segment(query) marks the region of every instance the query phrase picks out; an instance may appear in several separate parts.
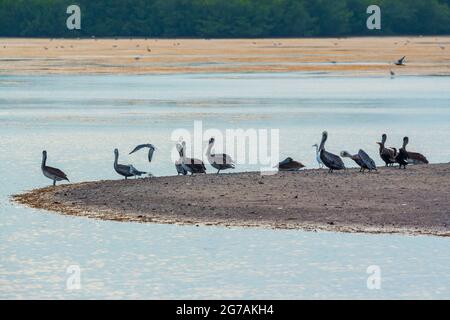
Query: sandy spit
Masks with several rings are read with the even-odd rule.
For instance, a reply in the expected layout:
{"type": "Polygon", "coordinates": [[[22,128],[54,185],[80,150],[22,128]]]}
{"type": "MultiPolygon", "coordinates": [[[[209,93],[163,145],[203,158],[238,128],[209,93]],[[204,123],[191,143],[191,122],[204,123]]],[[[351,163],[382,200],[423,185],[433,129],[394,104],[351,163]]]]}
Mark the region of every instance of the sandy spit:
{"type": "Polygon", "coordinates": [[[325,231],[367,233],[398,233],[416,235],[450,236],[450,164],[409,167],[406,171],[395,168],[381,168],[378,173],[362,174],[353,169],[328,175],[327,170],[308,170],[297,173],[281,173],[274,175],[262,175],[258,173],[247,173],[150,178],[134,180],[98,181],[44,188],[13,196],[13,201],[33,208],[42,209],[67,215],[115,221],[189,225],[240,227],[256,227],[280,229],[298,229],[312,231],[321,230],[325,231]]]}
{"type": "Polygon", "coordinates": [[[236,73],[259,72],[303,72],[323,75],[388,76],[391,69],[399,75],[450,75],[450,37],[366,37],[368,38],[274,39],[234,39],[230,40],[206,39],[52,39],[0,38],[0,74],[165,74],[188,73],[236,73]],[[402,68],[392,64],[403,56],[407,56],[407,66],[402,68]]]}

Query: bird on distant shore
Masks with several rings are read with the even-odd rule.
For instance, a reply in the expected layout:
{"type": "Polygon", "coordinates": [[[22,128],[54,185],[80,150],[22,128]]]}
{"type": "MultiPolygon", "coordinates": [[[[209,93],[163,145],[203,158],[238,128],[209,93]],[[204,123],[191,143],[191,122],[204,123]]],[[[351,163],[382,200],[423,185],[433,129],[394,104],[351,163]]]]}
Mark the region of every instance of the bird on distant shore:
{"type": "Polygon", "coordinates": [[[408,154],[406,150],[406,147],[409,141],[409,139],[408,137],[404,137],[403,141],[403,145],[401,149],[400,147],[399,153],[396,155],[395,160],[399,165],[399,169],[403,168],[406,169],[406,167],[409,163],[408,162],[408,154]]]}
{"type": "Polygon", "coordinates": [[[274,166],[280,171],[299,171],[303,168],[305,168],[305,166],[301,163],[292,159],[293,158],[289,157],[284,160],[285,161],[280,162],[277,166],[274,166]]]}
{"type": "Polygon", "coordinates": [[[315,144],[311,146],[314,147],[315,147],[316,151],[316,160],[319,166],[319,168],[323,168],[323,164],[320,158],[320,153],[319,146],[318,144],[315,144]]]}
{"type": "Polygon", "coordinates": [[[152,144],[141,144],[143,145],[138,145],[138,146],[134,148],[134,150],[129,153],[130,155],[142,149],[147,148],[149,149],[148,154],[148,160],[150,164],[152,161],[153,156],[156,149],[156,147],[152,144]]]}
{"type": "Polygon", "coordinates": [[[181,144],[177,143],[176,146],[176,148],[178,152],[180,157],[175,163],[175,167],[178,175],[187,175],[188,172],[184,169],[182,164],[183,158],[183,148],[181,144]]]}
{"type": "Polygon", "coordinates": [[[125,177],[125,180],[130,177],[135,177],[138,175],[146,174],[146,172],[142,172],[137,170],[131,165],[127,165],[119,164],[118,161],[119,157],[119,153],[118,149],[115,149],[114,152],[115,157],[114,164],[114,168],[116,172],[117,173],[122,176],[125,177]]]}
{"type": "Polygon", "coordinates": [[[328,138],[328,134],[326,130],[322,134],[322,140],[319,148],[320,152],[320,158],[324,165],[328,168],[329,168],[329,173],[331,173],[335,170],[341,170],[345,169],[345,165],[340,157],[325,150],[325,144],[328,138]]]}
{"type": "Polygon", "coordinates": [[[391,79],[392,77],[393,79],[396,75],[394,71],[390,70],[391,79]]]}
{"type": "Polygon", "coordinates": [[[397,61],[396,60],[395,65],[400,66],[405,66],[404,62],[405,63],[406,56],[405,56],[403,57],[397,61]]]}
{"type": "Polygon", "coordinates": [[[377,143],[379,146],[379,154],[381,158],[385,163],[386,167],[391,166],[395,163],[396,152],[392,149],[386,148],[385,146],[387,139],[387,135],[383,133],[382,137],[382,141],[377,143]]]}
{"type": "Polygon", "coordinates": [[[235,163],[231,157],[229,155],[225,154],[212,154],[212,146],[213,148],[215,142],[215,138],[210,138],[206,154],[208,160],[212,167],[218,170],[217,173],[218,174],[223,170],[231,169],[235,169],[235,163]]]}
{"type": "Polygon", "coordinates": [[[47,159],[47,151],[44,150],[42,154],[42,159],[41,168],[43,175],[51,180],[53,180],[53,186],[56,186],[56,182],[58,181],[62,181],[64,180],[70,182],[66,174],[62,171],[56,168],[51,167],[46,165],[47,159]]]}
{"type": "Polygon", "coordinates": [[[202,160],[193,158],[190,158],[186,157],[186,143],[184,140],[182,143],[182,157],[183,155],[182,162],[182,168],[193,175],[196,173],[205,173],[206,175],[206,168],[202,160]]]}
{"type": "Polygon", "coordinates": [[[373,159],[371,159],[369,155],[363,150],[359,150],[358,154],[352,155],[348,152],[346,151],[342,151],[341,153],[341,157],[346,158],[344,157],[349,158],[353,160],[360,168],[360,172],[364,173],[366,169],[367,171],[368,169],[370,173],[373,170],[377,170],[376,165],[373,159]]]}

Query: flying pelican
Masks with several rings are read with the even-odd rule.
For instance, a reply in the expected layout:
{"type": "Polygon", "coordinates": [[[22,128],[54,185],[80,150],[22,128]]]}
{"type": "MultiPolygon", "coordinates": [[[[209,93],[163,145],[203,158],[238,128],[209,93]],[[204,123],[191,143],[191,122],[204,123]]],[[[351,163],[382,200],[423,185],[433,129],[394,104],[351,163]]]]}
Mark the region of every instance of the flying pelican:
{"type": "Polygon", "coordinates": [[[115,155],[114,166],[115,171],[120,175],[125,177],[125,181],[129,177],[133,177],[140,176],[146,173],[137,170],[131,165],[126,165],[118,164],[119,154],[118,148],[113,151],[115,155]]]}
{"type": "Polygon", "coordinates": [[[215,138],[210,138],[209,143],[206,154],[208,160],[212,167],[218,170],[217,174],[219,174],[221,170],[234,169],[235,167],[235,163],[231,157],[229,155],[225,154],[213,154],[211,153],[212,147],[213,147],[215,142],[215,138]]]}
{"type": "Polygon", "coordinates": [[[148,148],[149,149],[148,156],[148,160],[151,164],[153,156],[153,155],[156,149],[156,147],[152,144],[141,144],[143,145],[138,145],[134,150],[129,153],[130,155],[144,148],[148,148]]]}
{"type": "Polygon", "coordinates": [[[186,143],[184,140],[182,143],[183,156],[182,159],[182,166],[184,170],[191,173],[192,176],[195,173],[206,173],[206,168],[202,160],[193,158],[187,158],[186,155],[186,143]]]}
{"type": "Polygon", "coordinates": [[[175,163],[175,167],[177,171],[178,175],[187,175],[187,171],[184,169],[182,164],[183,158],[183,147],[178,142],[176,146],[178,152],[180,156],[179,161],[178,159],[175,163]]]}
{"type": "Polygon", "coordinates": [[[280,171],[299,171],[303,168],[305,168],[305,166],[301,163],[292,159],[293,158],[289,157],[284,160],[285,161],[280,162],[277,166],[274,166],[280,171]]]}
{"type": "Polygon", "coordinates": [[[315,145],[311,146],[316,148],[316,161],[318,162],[319,168],[323,168],[323,164],[320,158],[320,154],[319,145],[317,144],[313,144],[315,145]]]}
{"type": "Polygon", "coordinates": [[[47,151],[44,150],[42,154],[42,159],[41,168],[44,175],[46,177],[53,181],[53,186],[56,186],[56,181],[62,181],[64,180],[70,182],[66,174],[62,171],[56,168],[50,167],[46,165],[47,159],[47,151]]]}
{"type": "Polygon", "coordinates": [[[400,66],[405,66],[404,61],[405,63],[406,56],[403,57],[397,61],[396,60],[395,65],[400,66]]]}
{"type": "Polygon", "coordinates": [[[331,173],[335,170],[341,170],[345,169],[345,166],[341,158],[338,156],[326,151],[325,148],[325,144],[328,138],[328,134],[325,130],[322,135],[322,140],[319,148],[320,152],[320,158],[324,165],[328,168],[329,168],[329,172],[331,173]]]}
{"type": "Polygon", "coordinates": [[[382,137],[382,141],[377,143],[379,146],[379,152],[381,159],[385,162],[386,166],[386,167],[391,166],[395,163],[396,151],[386,148],[385,145],[387,139],[387,135],[383,133],[382,137]]]}
{"type": "Polygon", "coordinates": [[[396,161],[400,166],[398,167],[401,169],[403,165],[404,170],[408,164],[408,152],[406,151],[406,147],[409,142],[409,138],[408,137],[404,137],[403,141],[403,145],[400,149],[395,159],[396,161]]]}
{"type": "Polygon", "coordinates": [[[346,157],[351,159],[361,168],[360,172],[364,173],[366,169],[370,171],[369,172],[373,170],[377,170],[376,167],[374,160],[370,158],[370,156],[363,150],[359,150],[358,154],[354,155],[352,155],[346,151],[341,152],[341,157],[346,157]]]}

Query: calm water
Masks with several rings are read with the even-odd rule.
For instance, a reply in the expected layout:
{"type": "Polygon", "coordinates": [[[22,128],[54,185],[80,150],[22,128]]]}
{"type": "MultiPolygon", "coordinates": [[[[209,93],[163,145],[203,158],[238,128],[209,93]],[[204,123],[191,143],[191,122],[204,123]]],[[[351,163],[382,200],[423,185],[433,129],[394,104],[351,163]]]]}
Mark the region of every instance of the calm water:
{"type": "MultiPolygon", "coordinates": [[[[280,129],[282,156],[293,156],[310,167],[315,166],[312,144],[318,142],[324,128],[330,133],[329,149],[336,152],[346,149],[353,153],[362,147],[376,158],[378,137],[384,132],[389,133],[391,146],[399,146],[403,135],[409,135],[412,149],[425,153],[432,162],[450,162],[450,77],[362,78],[336,78],[294,74],[286,75],[235,75],[103,76],[0,76],[0,237],[0,298],[411,298],[450,298],[450,243],[448,239],[431,237],[382,236],[249,229],[205,228],[104,222],[56,215],[15,206],[9,202],[9,195],[50,184],[40,173],[41,150],[49,150],[49,163],[65,170],[73,182],[103,179],[117,179],[112,169],[112,149],[120,148],[123,162],[129,162],[158,176],[175,174],[170,159],[172,131],[182,128],[192,130],[194,120],[203,120],[203,129],[280,129]],[[154,162],[149,167],[144,153],[131,156],[126,155],[137,143],[152,142],[158,147],[154,162]],[[71,264],[81,267],[81,290],[70,291],[66,289],[67,269],[71,264]],[[366,268],[372,265],[380,266],[382,279],[381,290],[368,290],[366,268]]],[[[257,170],[256,166],[240,165],[238,171],[257,170]]]]}

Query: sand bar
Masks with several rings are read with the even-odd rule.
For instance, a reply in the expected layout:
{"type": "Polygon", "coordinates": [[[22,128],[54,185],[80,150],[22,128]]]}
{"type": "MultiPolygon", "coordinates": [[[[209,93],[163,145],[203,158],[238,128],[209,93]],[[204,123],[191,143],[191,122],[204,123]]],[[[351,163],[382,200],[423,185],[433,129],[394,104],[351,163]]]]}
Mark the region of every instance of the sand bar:
{"type": "Polygon", "coordinates": [[[304,72],[323,75],[356,75],[360,76],[375,75],[388,75],[390,68],[399,75],[450,75],[450,37],[378,37],[379,38],[305,39],[246,39],[228,40],[202,39],[196,40],[176,39],[52,39],[0,38],[0,75],[21,74],[165,74],[187,73],[232,73],[263,72],[304,72]],[[397,67],[392,63],[403,56],[407,56],[407,67],[397,67]]]}
{"type": "Polygon", "coordinates": [[[99,181],[44,188],[13,197],[16,202],[35,208],[48,210],[66,215],[79,216],[116,221],[189,225],[208,225],[223,226],[336,231],[341,232],[387,233],[401,233],[415,235],[425,235],[450,236],[450,164],[409,167],[406,171],[395,168],[383,168],[372,174],[361,174],[355,169],[329,174],[324,170],[308,170],[297,173],[282,173],[275,175],[263,176],[258,173],[242,173],[218,175],[213,174],[182,177],[164,177],[133,180],[99,181]]]}

